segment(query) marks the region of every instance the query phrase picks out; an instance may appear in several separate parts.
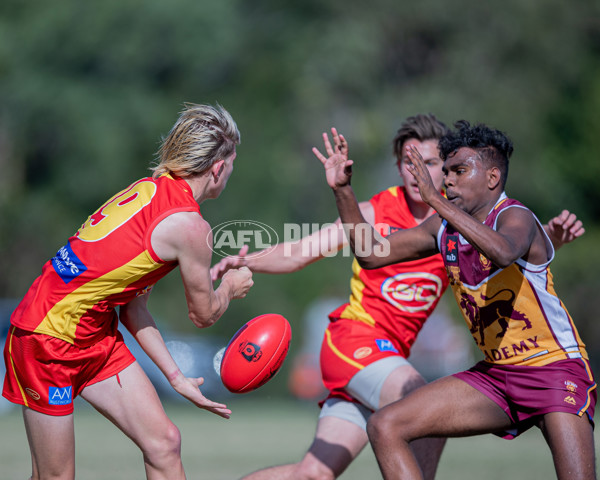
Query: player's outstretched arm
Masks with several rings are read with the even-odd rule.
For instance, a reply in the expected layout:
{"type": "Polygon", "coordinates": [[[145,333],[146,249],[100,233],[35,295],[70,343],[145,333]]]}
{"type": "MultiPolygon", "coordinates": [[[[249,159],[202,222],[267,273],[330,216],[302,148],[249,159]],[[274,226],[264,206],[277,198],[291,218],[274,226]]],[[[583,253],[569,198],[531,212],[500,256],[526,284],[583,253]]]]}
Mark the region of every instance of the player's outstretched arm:
{"type": "Polygon", "coordinates": [[[198,388],[205,382],[203,378],[191,378],[185,377],[173,359],[166,346],[164,340],[147,308],[147,302],[148,294],[139,296],[120,308],[120,321],[134,337],[143,350],[167,378],[174,390],[200,408],[207,410],[225,418],[230,418],[231,411],[223,404],[211,401],[204,396],[198,388]]]}
{"type": "MultiPolygon", "coordinates": [[[[282,274],[298,271],[323,258],[335,255],[347,242],[341,222],[338,218],[335,222],[323,225],[320,229],[297,240],[293,239],[274,245],[267,249],[247,254],[248,246],[244,246],[237,255],[226,257],[221,260],[211,268],[211,277],[214,282],[230,269],[246,266],[255,273],[282,274]]],[[[358,205],[366,221],[372,224],[376,221],[373,207],[370,202],[362,202],[358,205]]],[[[303,226],[298,225],[294,231],[299,236],[303,230],[303,226]]]]}
{"type": "MultiPolygon", "coordinates": [[[[334,222],[326,225],[314,232],[306,233],[300,226],[292,232],[297,234],[298,239],[289,239],[270,248],[249,254],[247,246],[243,247],[237,255],[224,258],[211,268],[211,279],[216,282],[228,269],[244,266],[257,273],[280,274],[295,272],[325,257],[331,256],[348,243],[339,218],[334,222]]],[[[326,151],[331,155],[336,148],[337,154],[344,158],[348,159],[349,146],[343,135],[339,134],[336,129],[332,127],[331,134],[335,147],[333,147],[327,133],[323,133],[323,139],[326,151]]],[[[367,222],[374,225],[375,217],[373,205],[369,201],[358,204],[361,212],[367,222]]]]}
{"type": "Polygon", "coordinates": [[[372,269],[399,262],[424,257],[436,253],[434,222],[426,221],[417,227],[397,232],[386,239],[380,236],[365,218],[363,210],[356,200],[354,193],[350,184],[353,161],[343,154],[346,142],[342,135],[334,136],[334,147],[329,141],[327,134],[323,134],[326,156],[316,148],[311,149],[323,165],[327,182],[334,193],[340,218],[351,248],[361,267],[368,269],[372,269]]]}
{"type": "Polygon", "coordinates": [[[559,215],[551,219],[548,223],[544,225],[544,229],[552,242],[556,251],[564,245],[571,242],[585,233],[585,229],[582,223],[575,214],[567,210],[563,210],[559,215]]]}

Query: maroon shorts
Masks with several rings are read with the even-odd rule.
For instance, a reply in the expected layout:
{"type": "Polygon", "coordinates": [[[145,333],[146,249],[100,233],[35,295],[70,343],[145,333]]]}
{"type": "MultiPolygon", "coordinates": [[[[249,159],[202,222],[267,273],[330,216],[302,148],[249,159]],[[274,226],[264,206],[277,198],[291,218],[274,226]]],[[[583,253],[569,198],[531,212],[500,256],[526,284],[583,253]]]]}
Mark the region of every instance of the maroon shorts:
{"type": "Polygon", "coordinates": [[[502,408],[514,424],[512,428],[497,435],[511,440],[533,426],[542,415],[552,412],[566,412],[581,416],[586,413],[593,427],[593,418],[597,395],[595,382],[587,360],[581,359],[567,359],[543,366],[500,365],[482,361],[466,371],[453,374],[487,396],[502,408]]]}
{"type": "Polygon", "coordinates": [[[2,395],[13,403],[20,404],[45,414],[58,416],[73,413],[73,400],[87,386],[106,379],[120,372],[136,360],[126,346],[120,332],[105,337],[97,343],[89,347],[81,348],[49,335],[33,333],[11,326],[4,348],[4,357],[6,365],[6,373],[2,395]]]}

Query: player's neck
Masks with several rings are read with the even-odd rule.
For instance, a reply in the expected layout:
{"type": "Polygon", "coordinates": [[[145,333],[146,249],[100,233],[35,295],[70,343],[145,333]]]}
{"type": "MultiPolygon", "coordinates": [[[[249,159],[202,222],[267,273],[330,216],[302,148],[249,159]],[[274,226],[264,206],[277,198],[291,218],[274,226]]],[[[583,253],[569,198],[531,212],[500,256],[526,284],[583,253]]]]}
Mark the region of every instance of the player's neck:
{"type": "Polygon", "coordinates": [[[185,178],[184,179],[188,184],[192,192],[192,194],[197,203],[200,204],[206,199],[211,198],[210,193],[210,176],[206,175],[200,175],[196,174],[185,178]]]}

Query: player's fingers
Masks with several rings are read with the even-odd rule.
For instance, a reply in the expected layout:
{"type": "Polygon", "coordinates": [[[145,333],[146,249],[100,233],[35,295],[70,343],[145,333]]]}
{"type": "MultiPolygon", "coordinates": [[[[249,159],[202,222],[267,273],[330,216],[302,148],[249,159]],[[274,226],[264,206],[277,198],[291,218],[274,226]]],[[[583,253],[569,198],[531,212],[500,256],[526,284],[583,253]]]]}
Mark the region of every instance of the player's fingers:
{"type": "Polygon", "coordinates": [[[339,135],[336,128],[332,126],[331,130],[333,141],[336,146],[339,142],[339,135]]]}
{"type": "Polygon", "coordinates": [[[585,233],[585,229],[583,226],[582,222],[579,220],[575,222],[575,223],[569,230],[574,237],[577,238],[584,234],[585,233]]]}
{"type": "Polygon", "coordinates": [[[240,250],[238,254],[238,257],[243,258],[245,257],[249,249],[249,247],[246,243],[240,250]]]}
{"type": "Polygon", "coordinates": [[[340,152],[346,156],[348,155],[348,145],[344,136],[340,134],[339,136],[340,146],[340,152]]]}
{"type": "Polygon", "coordinates": [[[347,160],[344,165],[344,174],[347,176],[351,176],[352,172],[352,166],[354,162],[351,160],[347,160]]]}
{"type": "Polygon", "coordinates": [[[219,408],[207,408],[207,410],[226,419],[229,419],[231,415],[231,410],[230,410],[226,408],[225,409],[219,408]]]}
{"type": "Polygon", "coordinates": [[[210,274],[212,282],[214,282],[219,279],[219,272],[215,265],[215,267],[210,268],[210,274]]]}
{"type": "Polygon", "coordinates": [[[321,152],[315,147],[313,147],[312,150],[313,154],[320,160],[323,165],[325,165],[327,158],[321,154],[321,152]]]}
{"type": "Polygon", "coordinates": [[[563,222],[563,228],[567,230],[570,230],[577,222],[577,218],[575,214],[567,212],[566,216],[563,222]]]}
{"type": "Polygon", "coordinates": [[[323,133],[323,139],[326,152],[329,155],[327,156],[331,156],[335,153],[334,152],[332,147],[327,133],[323,133]]]}

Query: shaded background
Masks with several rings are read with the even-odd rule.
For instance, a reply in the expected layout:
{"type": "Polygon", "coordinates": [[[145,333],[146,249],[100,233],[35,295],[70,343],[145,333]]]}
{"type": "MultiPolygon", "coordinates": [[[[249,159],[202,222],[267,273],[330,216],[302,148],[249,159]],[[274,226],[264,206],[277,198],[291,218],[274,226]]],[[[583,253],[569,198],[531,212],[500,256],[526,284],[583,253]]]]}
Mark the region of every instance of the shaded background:
{"type": "MultiPolygon", "coordinates": [[[[509,133],[515,144],[507,193],[525,203],[544,221],[568,207],[585,222],[587,233],[582,239],[560,251],[553,266],[557,289],[578,325],[597,371],[600,359],[599,329],[600,203],[600,3],[592,1],[508,0],[490,2],[425,0],[419,2],[306,0],[283,5],[277,1],[107,0],[101,2],[4,0],[0,5],[0,293],[0,298],[19,299],[47,261],[100,203],[148,171],[162,136],[167,134],[184,102],[222,104],[234,116],[243,135],[234,172],[222,197],[202,205],[203,216],[213,225],[239,218],[264,222],[282,234],[284,222],[326,223],[338,216],[320,165],[309,150],[321,144],[320,133],[335,125],[348,138],[355,165],[353,184],[360,200],[397,182],[390,142],[404,117],[430,111],[449,124],[461,118],[486,123],[509,133]]],[[[197,331],[188,320],[183,291],[177,272],[161,282],[154,291],[149,306],[160,324],[181,335],[230,337],[246,320],[266,312],[279,312],[289,319],[294,329],[293,352],[301,347],[305,307],[317,297],[347,297],[351,259],[340,257],[321,261],[301,272],[283,276],[255,275],[255,285],[245,300],[234,302],[219,323],[205,331],[197,331]]],[[[284,384],[272,382],[263,388],[268,393],[279,391],[284,384]]]]}

